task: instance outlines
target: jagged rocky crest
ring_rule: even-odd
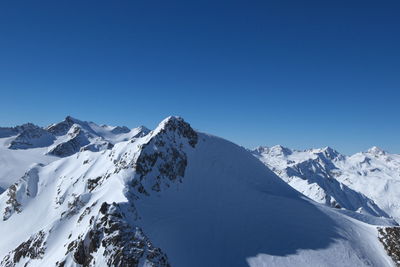
[[[89,266],[97,266],[101,264],[108,266],[153,266],[168,267],[169,263],[167,256],[149,240],[144,232],[135,222],[139,217],[135,208],[135,200],[160,192],[163,188],[167,189],[174,183],[182,182],[187,164],[187,154],[188,150],[194,149],[198,141],[198,135],[183,119],[176,117],[168,117],[156,129],[147,135],[138,132],[140,137],[121,143],[93,161],[85,158],[96,155],[87,154],[83,151],[77,154],[77,158],[81,158],[82,170],[75,174],[70,171],[64,172],[62,168],[49,166],[57,179],[41,180],[41,167],[46,173],[46,166],[40,165],[31,169],[16,183],[9,188],[2,198],[6,198],[3,208],[3,222],[24,211],[25,204],[36,197],[44,187],[49,188],[54,187],[55,199],[51,206],[58,215],[58,221],[75,222],[74,224],[87,226],[77,232],[72,229],[67,243],[64,244],[65,252],[65,257],[58,259],[56,266],[68,266],[72,265]],[[57,221],[53,221],[53,225],[41,230],[13,249],[3,259],[0,265],[9,267],[23,264],[30,267],[31,261],[46,257],[46,240],[57,235]],[[124,175],[126,184],[125,190],[121,190],[120,197],[126,196],[126,202],[118,203],[105,201],[101,202],[95,197],[96,193],[101,192],[108,183],[113,183],[118,175]],[[71,140],[80,135],[82,129],[74,124],[66,133],[71,136]],[[65,129],[65,123],[52,129],[56,132],[62,134]],[[101,166],[108,165],[104,172],[95,171]],[[92,170],[98,174],[94,178],[90,174]],[[77,160],[69,157],[69,161]]]
[[[167,257],[160,249],[155,247],[139,227],[129,224],[118,204],[114,203],[110,204],[103,202],[100,208],[97,216],[92,216],[90,220],[90,225],[86,232],[81,234],[67,245],[66,259],[57,262],[57,266],[64,266],[69,257],[74,262],[83,266],[96,266],[96,259],[94,256],[97,252],[101,253],[101,256],[108,266],[155,266],[166,267],[170,266]]]
[[[49,147],[47,154],[59,157],[65,157],[70,156],[82,150],[86,150],[95,152],[110,149],[118,142],[141,137],[147,134],[149,130],[143,126],[132,130],[124,126],[119,126],[113,127],[104,125],[100,127],[94,123],[83,121],[67,116],[63,121],[44,128],[28,123],[20,126],[5,128],[0,128],[0,138],[16,136],[11,142],[8,147],[15,150],[22,149],[27,149]]]
[[[78,152],[84,146],[88,145],[90,142],[87,137],[79,126],[75,125],[73,125],[66,134],[67,136],[67,140],[55,146],[55,147],[51,148],[48,154],[57,156],[62,157],[64,157],[72,155]]]
[[[180,179],[184,177],[185,171],[187,164],[187,156],[183,148],[189,144],[193,149],[198,141],[198,135],[182,118],[170,117],[161,123],[159,127],[152,133],[149,142],[142,145],[140,154],[135,163],[135,167],[137,176],[131,185],[140,193],[149,194],[148,191],[151,190],[159,192],[163,186],[169,187],[171,183],[176,181],[181,182]],[[151,176],[147,175],[151,173]]]
[[[22,131],[18,135],[10,144],[9,147],[11,149],[27,149],[41,147],[45,147],[50,145],[54,142],[55,138],[52,134],[41,128],[35,125],[31,124],[26,124],[20,127]]]
[[[196,132],[180,117],[168,117],[151,132],[143,128],[132,131],[122,127],[97,126],[91,123],[68,118],[63,122],[48,128],[48,132],[57,138],[51,151],[58,151],[60,157],[70,155],[47,164],[32,167],[23,177],[0,196],[0,207],[3,217],[0,231],[5,243],[0,243],[0,266],[12,267],[17,266],[114,266],[167,267],[188,256],[177,256],[176,249],[159,231],[167,231],[175,227],[169,221],[178,219],[178,229],[170,233],[181,235],[176,241],[182,242],[187,231],[195,231],[188,235],[197,247],[185,251],[200,256],[192,258],[201,262],[212,262],[206,258],[213,253],[216,265],[232,258],[245,263],[249,256],[257,262],[264,257],[272,256],[275,261],[285,257],[276,257],[274,242],[297,240],[289,251],[284,247],[285,256],[303,255],[304,251],[316,249],[328,259],[331,252],[344,251],[356,262],[383,262],[386,258],[367,255],[367,261],[360,260],[359,253],[376,253],[359,241],[374,240],[379,244],[374,227],[359,227],[357,219],[350,220],[340,211],[316,204],[291,189],[244,149],[224,140]],[[317,159],[311,162],[305,160],[305,167],[297,162],[290,163],[295,176],[304,181],[315,175],[310,171],[318,169],[332,176],[323,177],[327,185],[334,184],[337,170],[332,162],[341,161],[341,154],[328,148],[312,152]],[[296,153],[284,147],[278,147],[271,149],[259,149],[259,153],[271,152],[277,157],[287,157]],[[302,238],[275,234],[278,229],[288,229]],[[214,241],[220,249],[225,246],[233,249],[220,258],[220,252],[213,249]],[[22,223],[21,233],[15,236],[10,233],[16,222]],[[374,217],[378,225],[393,225],[390,219]],[[100,145],[108,140],[111,145],[105,149],[88,148]],[[318,257],[305,258],[313,263],[321,263]],[[214,225],[222,220],[224,227]],[[179,250],[188,245],[183,241]],[[202,239],[198,244],[193,236]],[[261,221],[248,220],[247,216]],[[164,212],[168,217],[158,216]],[[321,239],[327,243],[317,244]],[[227,237],[234,242],[225,242]],[[166,228],[158,228],[158,223]],[[390,256],[393,249],[387,250]],[[85,140],[90,142],[83,146]]]

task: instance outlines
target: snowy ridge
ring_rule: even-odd
[[[398,220],[400,219],[400,210],[397,204],[400,200],[398,181],[400,181],[400,156],[387,153],[375,146],[366,152],[358,153],[350,157],[343,155],[331,148],[313,149],[303,151],[293,150],[278,145],[270,148],[266,147],[257,148],[251,152],[286,182],[297,190],[319,203],[324,203],[333,207],[342,208],[376,216],[393,217]]]
[[[232,266],[394,266],[378,237],[377,225],[383,227],[395,225],[392,220],[348,211],[337,210],[314,202],[290,187],[245,149],[223,139],[194,131],[190,125],[179,117],[169,117],[160,123],[158,127],[146,135],[116,143],[112,148],[95,152],[82,150],[72,155],[46,164],[33,166],[16,184],[0,195],[0,210],[2,217],[0,224],[0,266],[175,266],[179,267]]]
[[[186,145],[192,148],[197,140],[197,134],[181,118],[170,118],[165,120],[149,137],[138,140],[132,139],[105,153],[80,152],[77,157],[70,157],[45,166],[33,167],[14,185],[9,188],[0,198],[0,205],[3,215],[3,222],[11,227],[17,220],[28,216],[35,209],[50,197],[54,199],[46,212],[36,218],[35,229],[27,230],[28,237],[3,257],[2,266],[31,265],[43,266],[50,256],[46,253],[52,239],[62,237],[59,242],[68,242],[60,246],[65,248],[58,259],[47,265],[67,266],[79,264],[86,266],[130,266],[139,264],[141,266],[169,266],[167,258],[162,251],[154,246],[139,227],[134,224],[137,214],[133,203],[128,202],[127,196],[133,199],[152,191],[160,192],[154,188],[154,184],[145,192],[141,190],[145,186],[139,184],[149,181],[162,181],[164,186],[184,175],[184,167],[179,157],[185,157],[182,147]],[[70,223],[69,237],[63,236],[62,228]],[[133,155],[130,162],[125,160],[127,155]],[[73,226],[76,224],[84,226],[78,230]],[[114,201],[126,200],[119,204]],[[53,174],[60,179],[52,179]],[[46,173],[52,173],[47,179]],[[125,253],[118,253],[121,248]],[[83,165],[78,168],[76,164]],[[107,196],[102,195],[108,191]],[[155,160],[145,161],[150,158]]]
[[[10,149],[25,149],[43,147],[49,146],[55,140],[54,136],[45,130],[35,125],[31,124],[26,124],[20,127],[21,131],[14,140],[12,140],[9,146]]]
[[[92,122],[86,122],[67,116],[64,121],[42,128],[31,123],[28,123],[20,126],[4,128],[0,128],[0,193],[6,188],[15,182],[33,165],[37,163],[41,163],[46,164],[59,158],[72,155],[82,150],[99,151],[110,149],[117,143],[144,136],[150,131],[143,126],[132,129],[125,127],[104,125],[100,126]]]

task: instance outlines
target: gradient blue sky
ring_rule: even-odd
[[[312,147],[331,146],[344,153],[353,153],[375,145],[400,154],[400,1],[297,1],[160,1],[2,1],[0,5],[0,125],[7,126],[30,121],[43,126],[61,120],[67,115],[106,124],[134,126],[145,125],[151,128],[168,115],[181,115],[197,129],[221,136],[247,147],[279,144],[300,149]]]

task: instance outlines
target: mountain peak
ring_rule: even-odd
[[[182,117],[176,116],[169,116],[167,117],[161,121],[157,128],[161,127],[165,127],[173,125],[177,125],[186,123]]]
[[[65,117],[65,121],[73,121],[76,119],[69,115]]]
[[[371,148],[367,150],[367,154],[368,153],[376,155],[385,155],[386,153],[387,152],[382,149],[376,146],[374,146],[372,147]]]
[[[153,136],[157,135],[161,133],[169,133],[171,132],[176,133],[181,136],[186,138],[189,140],[189,144],[193,147],[196,145],[198,137],[197,133],[193,130],[189,123],[185,122],[183,118],[175,116],[169,116],[162,121],[153,132]]]
[[[254,149],[254,151],[260,154],[270,154],[274,156],[278,156],[280,155],[287,156],[292,154],[294,152],[288,148],[281,145],[277,145],[270,147],[264,146],[260,146]]]
[[[276,145],[272,147],[271,146],[271,151],[276,152],[274,153],[279,153],[284,155],[287,156],[293,153],[292,152],[289,148],[288,148],[281,145]]]
[[[46,128],[47,131],[57,136],[65,135],[71,129],[72,125],[77,124],[82,124],[82,122],[70,116],[67,116],[64,120],[58,123],[54,124],[51,125]]]
[[[324,156],[331,160],[333,160],[337,158],[343,158],[343,154],[342,156],[339,152],[332,148],[328,146],[325,147],[320,149],[315,150],[317,151],[313,153],[317,154],[322,153]]]

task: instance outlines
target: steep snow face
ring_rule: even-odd
[[[0,224],[0,266],[194,266],[375,266],[393,266],[392,262],[379,241],[376,227],[353,218],[362,215],[364,221],[375,218],[360,214],[335,210],[311,201],[287,185],[245,149],[225,140],[194,131],[188,123],[177,117],[168,117],[154,130],[145,136],[118,143],[111,149],[97,152],[81,151],[69,157],[63,158],[46,165],[36,165],[21,179],[0,196],[0,210],[2,217]],[[380,219],[374,221],[380,225],[392,225],[391,220]]]
[[[345,156],[330,148],[305,150],[305,151],[290,150],[281,146],[276,146],[271,148],[263,147],[257,148],[251,152],[286,182],[299,191],[316,201],[335,207],[342,208],[378,216],[392,216],[399,221],[400,217],[400,206],[396,203],[400,201],[399,185],[400,177],[400,156],[387,153],[376,147],[371,148],[368,152],[358,153],[350,157]]]
[[[47,164],[57,159],[57,157],[64,157],[72,155],[82,150],[99,151],[110,149],[117,143],[145,136],[150,131],[142,126],[131,130],[126,127],[100,126],[92,122],[86,122],[78,120],[69,116],[63,121],[45,128],[42,128],[30,123],[19,126],[6,128],[0,128],[0,193],[18,179],[32,166],[40,163]]]

